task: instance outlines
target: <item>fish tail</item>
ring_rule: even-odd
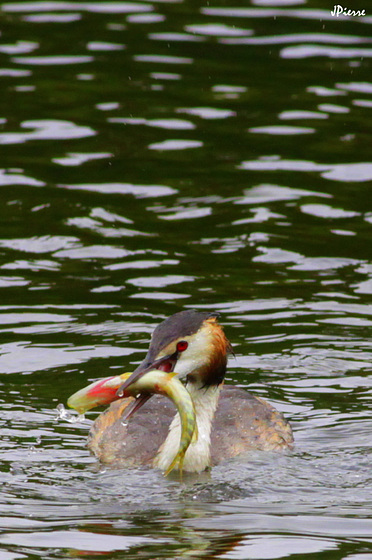
[[[183,452],[178,452],[169,466],[164,473],[164,477],[165,476],[169,475],[172,470],[177,466],[180,473],[182,477],[183,464],[184,462],[185,451],[181,451]]]

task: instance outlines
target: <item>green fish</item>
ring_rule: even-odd
[[[165,472],[165,476],[177,467],[181,474],[185,455],[190,443],[197,440],[197,425],[194,405],[190,394],[176,376],[176,372],[168,373],[155,369],[146,373],[122,391],[121,386],[132,374],[131,372],[99,380],[73,394],[67,401],[68,406],[76,410],[81,414],[97,406],[109,404],[119,398],[144,396],[156,393],[167,397],[174,403],[180,416],[181,424],[181,434],[178,452]]]

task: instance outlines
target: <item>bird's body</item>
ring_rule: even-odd
[[[248,453],[253,450],[275,451],[292,447],[293,440],[291,428],[280,412],[263,400],[242,389],[229,385],[222,388],[218,404],[211,427],[210,450],[210,466],[214,466],[225,460]],[[127,422],[122,422],[121,418],[130,401],[126,399],[112,403],[109,408],[98,417],[91,430],[88,445],[92,452],[104,463],[120,467],[153,465],[154,459],[167,437],[170,425],[175,416],[175,410],[171,402],[164,397],[155,396],[148,402]],[[192,470],[185,462],[184,470]],[[203,436],[199,433],[198,441]],[[191,443],[191,448],[197,444]]]
[[[292,430],[282,414],[265,401],[242,389],[223,384],[230,344],[214,315],[190,310],[174,314],[155,329],[147,356],[133,374],[135,380],[150,368],[172,371],[187,379],[186,386],[194,403],[198,432],[197,440],[191,443],[186,453],[183,467],[185,471],[200,472],[225,460],[257,450],[274,451],[291,447],[293,442]],[[149,465],[166,470],[177,452],[180,440],[180,426],[179,417],[171,403],[163,397],[156,396],[147,402],[128,420],[128,410],[133,409],[134,399],[119,399],[112,403],[109,408],[96,419],[90,432],[88,447],[103,463],[119,466],[136,466]]]

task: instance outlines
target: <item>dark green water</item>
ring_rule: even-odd
[[[372,127],[371,38],[372,11],[366,0],[355,8],[367,10],[366,17],[333,18],[331,1],[259,0],[236,2],[190,0],[150,2],[6,2],[0,6],[0,307],[0,525],[0,560],[75,558],[168,558],[273,559],[285,558],[370,560],[372,556],[372,371],[371,131]],[[295,429],[295,452],[283,455],[260,454],[213,469],[211,476],[180,483],[153,471],[101,471],[84,446],[94,412],[77,425],[57,418],[56,405],[93,379],[132,369],[142,358],[153,327],[166,316],[189,307],[218,311],[237,355],[230,363],[228,379],[267,399],[285,413]]]

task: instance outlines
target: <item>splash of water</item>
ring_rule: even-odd
[[[76,423],[85,421],[85,417],[84,414],[78,414],[66,409],[62,403],[61,403],[56,406],[57,415],[56,420],[63,420],[74,424]]]

